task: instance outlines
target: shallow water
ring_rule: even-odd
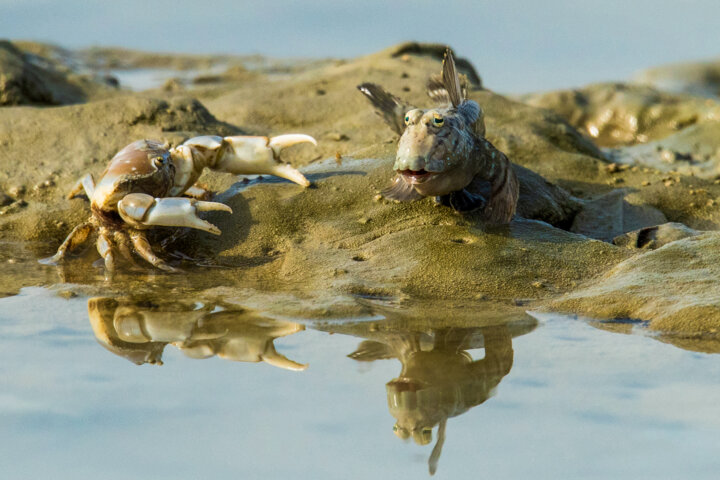
[[[429,460],[438,439],[439,424],[447,422],[444,446],[435,449],[436,478],[716,478],[720,463],[720,384],[720,357],[686,351],[657,341],[645,334],[623,335],[600,330],[581,320],[554,315],[521,315],[502,325],[485,322],[435,328],[379,302],[374,319],[352,322],[297,322],[274,318],[238,305],[195,301],[191,294],[179,298],[95,297],[67,294],[67,284],[61,288],[28,287],[0,300],[1,369],[0,394],[2,478],[288,478],[421,478],[429,475]],[[161,350],[163,366],[132,363],[158,360]],[[402,441],[403,427],[410,439]]]
[[[167,68],[111,69],[105,72],[117,79],[121,87],[135,92],[162,87],[168,80],[173,79],[185,85],[191,85],[194,78],[200,75],[217,75],[222,73],[227,69],[227,65],[219,65],[214,67],[205,69],[194,69],[180,70]]]
[[[134,69],[130,70],[124,69],[114,69],[107,72],[118,80],[120,86],[133,91],[141,91],[160,87],[168,80],[172,78],[176,78],[182,81],[190,82],[195,74],[197,76],[198,71],[180,71],[168,69]]]

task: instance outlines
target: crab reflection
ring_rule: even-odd
[[[162,354],[166,345],[171,344],[189,357],[201,359],[216,356],[229,360],[247,362],[264,362],[280,368],[297,371],[305,370],[308,366],[289,359],[276,351],[273,340],[304,330],[303,325],[263,317],[253,312],[234,307],[224,309],[217,305],[184,304],[180,302],[157,303],[126,298],[116,299],[96,296],[88,301],[88,312],[91,325],[97,340],[108,350],[137,364],[162,364]]]
[[[430,328],[416,331],[400,330],[390,331],[385,327],[383,332],[369,330],[363,336],[372,339],[363,341],[349,357],[362,362],[393,358],[401,361],[402,367],[399,376],[386,384],[389,411],[396,420],[392,431],[401,439],[413,439],[419,446],[432,443],[432,429],[437,426],[437,441],[428,460],[430,474],[435,474],[445,438],[447,419],[464,413],[474,407],[483,403],[495,393],[495,389],[512,368],[513,358],[512,337],[532,331],[536,323],[529,318],[515,324],[505,324],[471,328],[463,327]],[[467,351],[484,347],[484,357],[476,360]]]

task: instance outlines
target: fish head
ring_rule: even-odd
[[[464,170],[471,168],[471,153],[475,143],[472,128],[465,115],[451,108],[421,109],[414,109],[407,112],[405,118],[406,127],[399,141],[394,168],[408,183],[418,186],[423,185],[423,190],[433,191],[433,184],[443,185],[438,194],[445,194],[444,190],[452,191],[464,188],[475,172],[468,171],[466,175],[462,174]]]

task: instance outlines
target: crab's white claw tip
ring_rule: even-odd
[[[197,201],[194,205],[197,212],[204,211],[223,211],[228,213],[232,213],[232,209],[227,205],[217,202]]]
[[[202,230],[215,235],[221,235],[221,231],[219,228],[212,224],[203,220],[200,220],[194,224],[191,228],[194,228]]]
[[[310,143],[317,147],[317,141],[311,136],[303,134],[285,134],[270,138],[269,142],[268,144],[277,155],[283,149],[301,143]]]
[[[302,143],[310,143],[317,147],[317,141],[311,136],[303,134],[285,134],[270,138],[268,145],[272,150],[276,159],[282,150],[291,146]],[[272,174],[289,180],[305,187],[309,187],[310,183],[304,175],[294,168],[286,164],[280,164],[273,167],[271,171]]]
[[[303,371],[308,368],[308,364],[301,364],[290,359],[276,352],[267,352],[261,356],[261,357],[264,362],[275,367],[281,368],[286,370],[295,371]]]
[[[304,187],[310,186],[309,180],[299,171],[288,164],[279,164],[273,166],[270,171],[271,174],[291,181]]]

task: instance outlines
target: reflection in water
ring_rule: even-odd
[[[223,309],[215,305],[183,304],[177,301],[164,303],[100,297],[88,300],[88,314],[92,328],[98,341],[110,351],[137,364],[162,364],[161,356],[166,344],[172,344],[190,358],[207,358],[215,356],[230,360],[246,362],[264,362],[277,367],[296,371],[305,370],[307,365],[298,363],[277,352],[273,343],[275,339],[304,330],[303,325],[263,317],[253,312],[237,308]]]
[[[400,439],[413,439],[418,445],[429,445],[433,439],[433,429],[437,426],[437,439],[428,461],[430,474],[435,474],[443,447],[448,419],[462,414],[490,398],[501,381],[511,370],[513,363],[512,337],[533,331],[537,322],[518,309],[464,309],[428,311],[424,305],[391,308],[372,305],[373,313],[385,320],[360,322],[316,323],[313,328],[365,339],[349,357],[360,362],[394,358],[402,363],[399,376],[386,384],[388,405],[391,414],[396,420],[393,430]],[[233,305],[196,303],[164,300],[160,302],[123,298],[96,297],[88,300],[88,312],[95,336],[108,350],[137,364],[162,364],[161,357],[166,344],[171,344],[191,358],[219,357],[235,361],[262,362],[290,370],[304,370],[307,366],[286,358],[275,350],[274,339],[304,330],[304,325],[271,319]],[[484,349],[484,358],[475,360],[467,350]]]
[[[720,357],[683,351],[639,335],[620,335],[599,331],[572,317],[548,316],[542,328],[518,342],[514,339],[534,327],[504,308],[482,304],[453,311],[441,302],[419,308],[404,302],[392,312],[378,312],[364,321],[319,320],[307,331],[274,342],[278,350],[289,355],[289,344],[303,347],[302,358],[315,367],[301,375],[238,362],[182,360],[172,346],[165,348],[178,363],[172,370],[138,368],[95,345],[87,321],[87,297],[57,294],[59,289],[32,288],[0,300],[0,333],[3,343],[0,413],[5,441],[0,449],[1,478],[167,478],[169,473],[192,478],[242,476],[246,478],[338,478],[338,472],[353,472],[352,478],[406,478],[425,469],[443,417],[447,427],[439,473],[449,478],[467,478],[472,471],[493,478],[586,478],[591,471],[601,478],[716,478],[720,465],[717,449],[720,425],[716,399],[720,397]],[[181,324],[220,310],[216,307],[192,307],[191,301],[202,298],[232,311],[231,300],[221,300],[222,289],[180,296],[173,292],[193,292],[188,288],[166,288],[155,297],[159,305],[128,300],[92,302],[93,327],[112,349],[123,345],[114,327],[115,311],[172,313]],[[385,384],[394,377],[414,379],[416,408],[392,407],[392,418],[384,399],[399,392]],[[401,443],[389,432],[396,421],[410,433],[414,425],[433,426],[433,439],[424,447]],[[498,380],[511,361],[507,335],[484,330],[505,321],[513,338],[512,372]],[[364,359],[393,358],[364,364],[343,357],[361,345]],[[498,397],[472,409],[499,380]],[[464,351],[489,361],[485,369],[466,357]],[[135,347],[144,361],[143,344],[126,342],[125,348]],[[117,389],[134,392],[118,402]],[[413,450],[426,456],[417,465]],[[171,394],[171,408],[161,400]],[[169,305],[179,297],[185,306]],[[488,351],[470,349],[483,345]]]
[[[447,419],[464,413],[487,400],[505,375],[509,373],[513,362],[512,333],[506,324],[475,328],[452,328],[432,329],[428,331],[387,334],[380,336],[378,340],[365,340],[349,357],[359,361],[371,361],[396,357],[403,365],[399,376],[387,383],[388,404],[390,412],[396,420],[393,430],[400,439],[412,438],[418,445],[428,445],[432,440],[432,429],[438,425],[437,442],[429,458],[429,469],[431,474],[435,474],[444,441]],[[475,361],[466,350],[485,347],[485,357]]]

